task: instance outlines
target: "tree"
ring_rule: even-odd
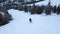
[[[36,7],[34,3],[33,6],[32,5],[30,12],[32,13],[30,14],[35,14],[36,12]]]
[[[0,26],[2,26],[8,24],[12,19],[11,15],[7,12],[3,12],[4,14],[5,15],[0,15],[1,16],[0,19],[1,17],[0,22]],[[2,17],[3,17],[3,18],[2,19]]]
[[[57,10],[57,14],[60,14],[60,5],[58,5]]]
[[[52,7],[53,6],[47,6],[45,10],[46,15],[51,15]]]
[[[28,9],[26,5],[24,8],[25,13],[26,12],[28,12]]]
[[[1,20],[3,16],[0,12],[0,20]]]
[[[51,15],[52,8],[51,3],[51,1],[49,0],[49,2],[47,6],[46,7],[45,11],[46,15]]]
[[[52,9],[53,13],[56,13],[57,9],[57,8],[56,4]]]
[[[0,0],[0,3],[3,2],[7,1],[5,0]]]
[[[43,13],[43,9],[42,6],[36,6],[36,13],[38,14],[42,14]]]

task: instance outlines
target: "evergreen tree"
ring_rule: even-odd
[[[46,7],[45,11],[46,15],[51,15],[52,8],[51,3],[51,1],[49,0],[49,2],[47,6]]]
[[[30,12],[32,13],[30,14],[35,14],[36,12],[36,7],[34,3],[33,6],[32,5]]]
[[[53,13],[56,13],[57,9],[56,4],[52,9]]]
[[[3,2],[7,1],[5,0],[0,0],[0,3]]]
[[[58,5],[57,10],[57,14],[60,14],[60,5]]]
[[[7,12],[3,12],[4,14],[5,15],[0,15],[0,19],[1,17],[0,22],[0,26],[2,26],[9,23],[12,19],[11,15]]]

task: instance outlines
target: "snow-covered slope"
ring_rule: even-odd
[[[57,6],[60,4],[60,0],[51,0],[51,4],[52,6],[57,5]],[[46,0],[41,2],[36,3],[36,5],[47,5],[49,1],[50,0]]]
[[[31,15],[28,13],[23,12],[25,11],[20,11],[11,9],[10,11],[9,9],[9,12],[12,16],[13,17],[13,21],[12,21],[8,24],[4,26],[0,27],[0,34],[60,34],[60,15],[53,14],[50,16],[51,15],[45,16],[45,14],[37,15]],[[29,18],[32,18],[32,23],[29,22]]]
[[[45,14],[38,15],[34,14],[36,15],[32,15],[29,13],[25,13],[24,11],[20,11],[12,9],[10,10],[8,10],[11,15],[12,15],[13,19],[10,23],[4,26],[0,27],[0,34],[60,34],[60,15],[53,14],[50,16],[51,15],[46,16]],[[52,6],[53,4],[57,4],[56,5],[60,3],[60,0],[51,0],[52,2]],[[39,3],[43,4],[43,3],[46,4],[48,3],[48,0],[41,2],[38,3],[41,4]],[[32,18],[32,23],[29,22],[29,18]],[[44,3],[44,2],[45,2],[46,3]],[[57,3],[55,3],[55,2],[56,2]]]

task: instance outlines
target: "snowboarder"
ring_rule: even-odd
[[[29,19],[29,20],[32,24],[32,19],[30,18]]]

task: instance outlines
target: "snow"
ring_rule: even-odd
[[[60,4],[60,0],[51,0],[51,4],[52,6],[57,5],[57,6]],[[36,3],[36,5],[47,5],[49,1],[50,0],[46,0],[41,2]]]
[[[36,15],[38,14],[32,15],[29,13],[25,13],[24,11],[20,11],[12,9],[8,10],[8,11],[12,16],[13,20],[8,24],[1,27],[0,28],[0,34],[60,34],[60,15],[55,14],[51,13],[53,14],[51,15],[46,16],[44,13],[40,15],[41,14]],[[32,23],[29,22],[29,18],[32,18]],[[53,1],[54,0],[52,0],[52,1]],[[56,0],[56,1],[57,1],[58,0]]]
[[[0,27],[0,33],[3,34],[60,34],[60,15],[58,15],[54,14],[46,16],[45,14],[38,15],[34,14],[36,15],[32,15],[29,13],[25,13],[24,11],[20,11],[12,9],[11,9],[9,10],[8,10],[11,15],[12,15],[13,19],[13,21],[12,21],[8,24],[4,26]],[[32,18],[32,23],[29,22],[29,18]],[[13,11],[14,11],[14,12],[13,13]]]

